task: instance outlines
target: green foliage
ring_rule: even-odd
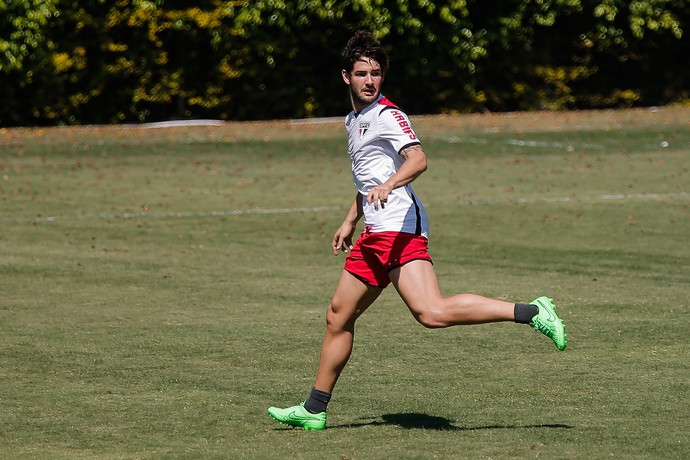
[[[50,24],[59,16],[60,12],[54,0],[0,0],[0,101],[0,125],[33,124],[41,120],[26,103],[29,93],[33,91],[38,98],[44,94],[43,88],[34,90],[36,83],[40,82],[45,69],[45,63],[49,60],[55,45],[50,38]]]
[[[119,1],[0,0],[0,96],[5,102],[0,110],[0,125],[37,124],[118,123],[198,117],[244,120],[342,115],[348,104],[339,74],[339,51],[355,28],[370,27],[387,48],[393,61],[384,92],[410,113],[456,113],[460,112],[617,107],[666,104],[690,99],[690,77],[684,65],[690,46],[684,36],[690,17],[690,6],[682,0],[642,0],[630,3],[620,0],[407,0],[334,0],[208,0],[191,3],[171,0],[143,1]]]
[[[0,72],[6,73],[23,69],[26,61],[33,53],[39,52],[48,48],[50,43],[47,39],[45,30],[51,18],[59,14],[54,0],[0,0]]]
[[[482,73],[478,87],[484,103],[491,109],[531,110],[536,108],[561,109],[624,107],[639,105],[660,105],[689,98],[688,73],[680,56],[687,55],[690,49],[682,37],[683,26],[690,20],[690,9],[685,2],[661,0],[630,2],[615,0],[588,2],[577,0],[515,2],[510,14],[498,15],[500,24],[506,27],[495,26],[493,16],[486,27],[493,35],[491,42],[493,46],[487,56],[477,67]],[[490,11],[500,11],[498,2],[489,2],[498,4],[494,8],[486,7]],[[649,66],[650,61],[658,61],[658,66]]]

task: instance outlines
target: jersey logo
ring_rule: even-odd
[[[369,129],[370,125],[370,122],[360,122],[359,125],[359,130],[360,140],[362,139]]]

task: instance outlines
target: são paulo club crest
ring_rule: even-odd
[[[361,140],[369,129],[370,125],[370,122],[360,122],[359,125],[359,132],[360,138]]]

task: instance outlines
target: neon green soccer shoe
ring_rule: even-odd
[[[548,337],[551,338],[559,350],[565,350],[567,342],[564,323],[557,314],[556,310],[556,306],[551,299],[545,296],[542,296],[529,303],[536,306],[539,310],[537,315],[532,318],[530,325]]]
[[[271,407],[268,409],[268,413],[271,417],[280,422],[287,425],[292,426],[302,427],[306,430],[323,430],[326,424],[327,416],[326,412],[324,412],[313,414],[304,408],[304,403],[300,403],[299,405],[290,407],[283,409],[276,407]]]

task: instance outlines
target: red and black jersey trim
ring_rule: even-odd
[[[400,109],[400,108],[386,97],[384,95],[378,102],[379,105],[383,105],[387,108],[382,110],[385,110],[389,108]]]

